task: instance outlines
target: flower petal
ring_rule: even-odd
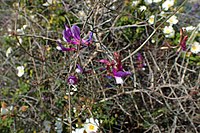
[[[83,69],[78,63],[77,65],[76,72],[79,73],[83,73]]]
[[[73,25],[71,28],[72,34],[75,40],[80,40],[80,29],[77,25]]]
[[[117,71],[113,70],[114,72],[113,73],[115,77],[125,77],[132,74],[130,73],[132,72],[125,72],[121,71],[115,72]]]
[[[124,82],[122,78],[120,77],[115,76],[116,84],[123,84]]]
[[[70,29],[69,28],[67,29],[66,27],[66,30],[63,30],[63,38],[66,42],[71,43],[72,34]]]
[[[17,69],[18,71],[17,76],[20,77],[24,75],[24,66],[18,66]]]
[[[109,61],[105,59],[100,59],[102,60],[97,61],[103,63],[107,65],[110,65],[110,62]]]
[[[74,48],[67,48],[62,45],[58,40],[57,42],[59,45],[62,51],[76,51],[76,49]]]
[[[82,38],[82,43],[86,45],[88,45],[92,43],[93,32],[90,32],[89,34],[89,38],[87,40],[83,39]]]
[[[75,76],[69,76],[67,80],[67,82],[70,84],[74,84],[72,85],[77,84],[78,80]]]

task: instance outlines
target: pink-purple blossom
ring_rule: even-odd
[[[123,80],[122,78],[127,76],[132,74],[130,73],[132,72],[126,71],[124,71],[123,68],[120,57],[119,53],[115,52],[114,54],[115,60],[110,61],[105,59],[99,60],[99,62],[104,63],[106,66],[107,76],[111,76],[115,78],[117,84],[123,84]]]
[[[69,44],[77,45],[81,45],[85,47],[85,46],[89,46],[92,42],[93,32],[90,32],[89,34],[89,38],[87,39],[82,39],[80,35],[80,29],[77,25],[73,25],[70,29],[69,27],[65,25],[65,30],[63,30],[63,40]],[[58,41],[58,43],[62,51],[75,51],[78,49],[76,48],[67,48],[62,45],[60,41]]]
[[[67,81],[68,83],[73,85],[77,84],[78,80],[76,76],[72,76],[72,75],[68,77]]]
[[[78,64],[77,65],[76,72],[79,73],[83,73],[84,71],[82,67]]]

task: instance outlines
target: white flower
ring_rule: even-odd
[[[12,49],[13,48],[9,47],[6,52],[6,56],[7,58],[12,51]]]
[[[147,4],[152,4],[153,1],[151,0],[145,0],[143,1]]]
[[[177,16],[174,15],[170,17],[166,22],[167,22],[171,25],[179,23],[178,22]]]
[[[98,129],[99,123],[100,122],[96,119],[92,118],[88,119],[87,119],[84,125],[84,128],[87,133],[96,133]]]
[[[24,30],[22,28],[20,29],[15,30],[18,32],[16,33],[24,34]]]
[[[9,32],[8,36],[12,36],[12,29],[11,28],[7,28],[8,34]]]
[[[74,106],[73,108],[73,112],[76,113],[77,110]]]
[[[16,33],[24,34],[24,30],[28,27],[27,25],[23,25],[22,28],[15,30],[18,32]]]
[[[17,45],[20,46],[20,43],[21,45],[23,41],[21,37],[17,37],[19,42],[17,42]]]
[[[29,26],[27,25],[23,25],[22,28],[24,30]]]
[[[47,2],[42,5],[44,6],[48,6],[52,4],[53,4],[53,0],[47,0]]]
[[[74,132],[73,130],[72,133],[84,133],[84,130],[86,129],[82,128],[76,128]]]
[[[116,10],[116,6],[114,5],[110,7],[112,10]]]
[[[151,15],[148,21],[149,24],[154,24],[154,20],[155,16],[153,15]]]
[[[78,68],[75,69],[76,73],[82,73],[82,71]]]
[[[132,2],[132,6],[136,6],[140,3],[139,2],[138,0],[135,1],[135,0]]]
[[[191,45],[191,49],[190,49],[192,53],[196,54],[200,52],[200,43],[199,42],[195,42]]]
[[[165,12],[163,11],[161,11],[159,15],[163,17],[165,16]]]
[[[18,71],[17,76],[20,77],[23,75],[24,75],[24,66],[18,66],[17,69]]]
[[[173,38],[175,33],[175,31],[172,26],[165,26],[163,30],[163,32],[167,38]]]
[[[147,9],[146,6],[140,6],[139,9],[141,11],[145,11]]]
[[[60,51],[62,50],[60,46],[56,46],[56,49]]]
[[[174,5],[174,0],[167,0],[162,4],[162,8],[166,11],[171,7]]]
[[[189,32],[194,30],[196,28],[193,26],[187,26],[186,28],[185,26],[185,30]]]
[[[114,79],[115,77],[116,83],[117,84],[123,84],[124,82],[122,78],[120,77],[115,76]]]
[[[153,0],[154,3],[157,3],[163,1],[161,0]]]
[[[151,42],[154,43],[156,42],[155,39],[152,39]]]

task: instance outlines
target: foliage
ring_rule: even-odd
[[[200,42],[199,37],[200,25],[199,14],[195,14],[199,9],[200,3],[187,1],[176,0],[173,6],[164,12],[162,5],[166,0],[162,0],[158,2],[147,3],[146,0],[126,0],[122,1],[118,0],[82,0],[78,1],[72,0],[50,0],[46,1],[42,0],[4,1],[0,5],[1,10],[0,31],[0,97],[1,107],[0,132],[4,133],[15,132],[60,132],[71,132],[84,127],[89,118],[93,118],[98,121],[98,132],[123,132],[127,133],[138,132],[200,132],[199,123],[200,119],[199,115],[200,59],[200,52],[194,53],[190,50],[194,42]],[[63,31],[67,27],[71,27],[76,24],[80,29],[80,37],[86,41],[92,31],[92,44],[81,43],[79,44],[70,44],[70,41],[63,40]],[[174,30],[174,34],[170,36],[163,31],[166,26],[170,27]],[[74,47],[75,50],[69,51],[61,51],[58,42],[65,48]],[[68,39],[77,39],[77,30],[71,29],[73,34]],[[24,66],[20,76],[19,76],[17,67]],[[169,22],[170,17],[176,15],[175,19]],[[182,49],[185,42],[187,50]],[[187,32],[179,31],[183,28]],[[153,14],[153,20],[149,20]],[[188,37],[186,40],[180,39]],[[76,43],[82,40],[78,39]]]

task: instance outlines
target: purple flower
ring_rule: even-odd
[[[77,76],[69,76],[67,80],[68,83],[73,85],[77,84],[78,80],[76,77]]]
[[[105,59],[100,60],[99,62],[104,63],[106,65],[107,75],[110,76],[114,77],[116,79],[116,83],[119,84],[123,84],[123,80],[122,78],[127,76],[132,74],[130,73],[132,72],[124,71],[123,72],[123,67],[121,61],[119,53],[116,52],[114,53],[115,61],[109,61]],[[111,70],[112,68],[112,72]]]
[[[117,77],[125,77],[132,74],[130,73],[132,72],[130,72],[126,71],[128,72],[124,71],[126,72],[122,71],[117,71],[117,70],[113,68],[113,75]]]
[[[68,43],[71,44],[76,45],[80,45],[87,46],[92,43],[92,40],[93,34],[94,33],[90,32],[89,37],[87,40],[81,38],[80,35],[80,28],[76,25],[74,25],[70,28],[65,25],[65,30],[63,30],[63,40]],[[63,52],[64,51],[74,51],[77,49],[75,48],[65,48],[59,41],[58,43],[59,45]]]
[[[76,72],[79,73],[83,73],[83,69],[78,63],[77,65]]]
[[[92,43],[93,32],[90,32],[89,37],[87,40],[82,39],[82,44],[86,45],[87,46]]]
[[[66,26],[65,25],[65,30],[63,30],[63,39],[67,42],[71,44],[75,44],[76,45],[81,43],[80,39],[81,41],[80,34],[80,30],[78,26],[74,25],[70,28]]]
[[[117,71],[114,67],[113,69],[113,74],[117,84],[123,84],[124,83],[122,77],[127,77],[125,76],[131,75],[131,72],[126,71],[128,72],[121,71]]]
[[[61,42],[57,41],[57,43],[58,43],[60,48],[61,48],[62,51],[76,51],[76,48],[67,48],[62,45]]]

